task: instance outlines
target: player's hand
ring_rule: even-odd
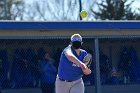
[[[86,64],[85,64],[81,62],[80,65],[80,66],[82,70],[87,69],[87,68]]]
[[[85,65],[87,64],[81,63],[80,62],[80,66],[84,74],[87,75],[91,74],[91,70]]]
[[[91,74],[91,70],[87,68],[88,69],[84,69],[83,72],[86,76],[87,75]]]

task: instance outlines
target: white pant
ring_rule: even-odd
[[[57,76],[55,84],[55,89],[56,93],[84,93],[84,89],[85,91],[83,80],[81,79],[74,81],[71,82],[61,81]]]

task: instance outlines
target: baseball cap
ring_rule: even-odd
[[[71,36],[71,40],[72,42],[77,41],[82,42],[82,38],[80,34],[74,34]]]

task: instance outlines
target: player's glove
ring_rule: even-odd
[[[88,68],[90,68],[92,60],[92,55],[90,53],[86,53],[88,54],[83,58],[83,63],[85,63],[86,64]]]

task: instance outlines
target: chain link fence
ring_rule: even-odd
[[[131,39],[118,39],[100,40],[100,57],[100,66],[101,84],[104,85],[112,85],[129,84],[139,84],[140,76],[140,64],[139,59],[140,55],[139,44],[139,39],[129,38]]]
[[[57,74],[57,70],[59,63],[59,58],[63,49],[70,43],[70,39],[3,39],[5,40],[0,40],[0,73],[0,88],[3,89],[12,89],[33,88],[41,88],[42,91],[49,91],[54,92],[55,85],[54,87],[55,78]],[[100,72],[100,76],[101,86],[109,85],[110,86],[119,85],[117,86],[126,85],[124,86],[131,85],[139,85],[140,83],[140,61],[139,63],[140,51],[139,46],[140,46],[139,42],[140,38],[127,38],[123,39],[117,38],[110,38],[108,39],[99,39],[99,54]],[[91,74],[87,76],[83,76],[83,79],[86,87],[89,86],[96,86],[95,81],[95,63],[96,65],[95,58],[95,50],[94,38],[84,38],[83,40],[83,44],[82,48],[83,48],[93,55],[93,61],[91,67],[92,72]],[[90,92],[86,92],[89,93],[94,93],[94,91]],[[48,61],[49,60],[48,64],[46,61]]]

